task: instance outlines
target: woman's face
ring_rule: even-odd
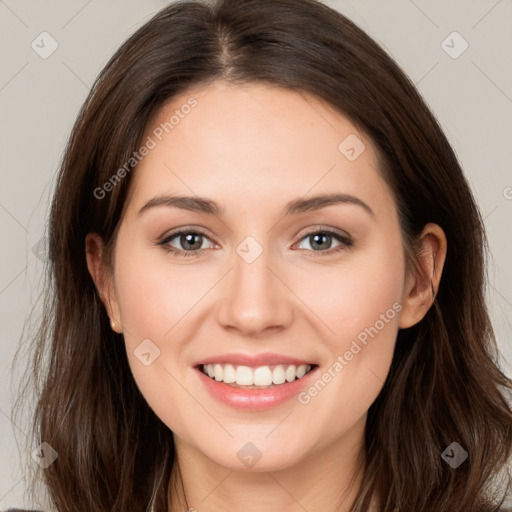
[[[379,175],[373,144],[348,119],[314,98],[276,87],[258,85],[232,86],[219,82],[178,96],[149,122],[143,141],[145,155],[135,170],[116,244],[110,314],[122,328],[132,374],[149,405],[174,434],[177,441],[212,462],[233,469],[265,471],[287,468],[325,452],[361,444],[367,411],[381,389],[391,363],[406,286],[404,256],[396,208],[389,188]],[[251,378],[260,383],[283,382],[269,387],[247,388]],[[203,373],[201,364],[212,363],[213,379]],[[238,380],[240,387],[215,379]],[[313,370],[298,380],[305,366]],[[338,200],[319,199],[337,194]]]

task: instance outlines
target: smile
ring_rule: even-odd
[[[315,364],[280,364],[268,366],[250,366],[230,364],[211,363],[194,366],[195,371],[208,395],[217,402],[235,409],[254,412],[270,409],[293,399],[310,385],[318,372],[319,366]]]
[[[200,365],[203,373],[218,382],[222,382],[233,387],[243,387],[247,389],[265,389],[291,382],[302,378],[312,369],[312,365],[308,364],[297,365],[289,364],[269,365],[254,367],[245,366],[241,365],[237,366],[230,364],[222,364],[221,363]]]

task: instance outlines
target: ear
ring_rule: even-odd
[[[105,257],[104,243],[100,235],[96,233],[89,233],[85,238],[87,264],[89,272],[93,280],[110,319],[112,328],[116,333],[122,333],[122,325],[120,320],[119,307],[115,290],[112,272],[109,266],[106,264]]]
[[[409,269],[407,272],[402,300],[402,309],[400,317],[399,327],[403,329],[413,326],[423,318],[433,303],[438,290],[447,251],[447,242],[445,234],[441,227],[436,224],[429,223],[424,228],[420,236],[421,250],[418,258],[420,265],[413,269]]]

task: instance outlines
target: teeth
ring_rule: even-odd
[[[281,384],[285,382],[286,380],[286,374],[283,366],[282,365],[278,365],[273,369],[272,374],[272,380],[273,384]]]
[[[234,383],[236,380],[236,373],[235,368],[231,365],[225,365],[223,369],[223,373],[222,378],[223,382],[228,383]]]
[[[286,382],[291,382],[302,377],[311,370],[312,365],[286,365],[264,366],[253,368],[246,366],[234,366],[230,364],[217,364],[202,365],[202,371],[211,378],[225,383],[240,386],[258,386],[262,387],[282,384]]]
[[[254,380],[253,372],[250,367],[243,366],[239,366],[236,370],[236,380],[235,382],[239,385],[254,385]]]
[[[302,378],[306,373],[307,369],[306,365],[302,365],[297,368],[297,374],[296,372],[297,378]]]
[[[286,371],[285,376],[286,380],[289,382],[295,380],[296,376],[296,367],[292,366],[289,366]]]

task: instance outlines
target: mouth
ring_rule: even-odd
[[[212,380],[234,388],[247,389],[269,389],[279,387],[301,379],[316,369],[319,366],[315,364],[300,364],[302,365],[288,364],[266,365],[254,367],[249,366],[217,363],[210,364],[200,364],[195,367]]]

